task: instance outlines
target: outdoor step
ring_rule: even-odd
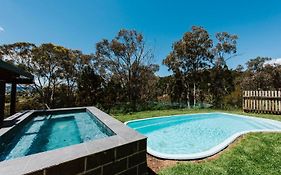
[[[281,127],[279,126],[274,125],[266,121],[257,121],[256,123],[262,126],[266,129],[281,129]]]
[[[275,123],[271,122],[268,122],[267,124],[277,129],[280,129],[281,131],[281,124],[279,125]]]
[[[8,147],[8,150],[3,151],[8,153],[5,155],[5,159],[9,159],[13,158],[18,157],[20,156],[18,155],[25,156],[31,146],[32,146],[33,142],[36,138],[38,133],[42,127],[44,125],[45,121],[48,117],[42,117],[42,119],[39,119],[35,121],[33,121],[33,123],[30,127],[29,126],[25,132],[24,130],[23,136],[20,137],[22,138],[16,138],[11,142],[15,141],[15,144],[10,147]],[[22,149],[25,148],[25,150]]]

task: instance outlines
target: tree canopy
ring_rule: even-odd
[[[145,40],[142,34],[134,30],[121,29],[112,39],[103,39],[96,44],[95,52],[91,54],[85,54],[80,51],[49,43],[38,45],[26,42],[0,45],[0,59],[4,60],[19,66],[32,73],[35,77],[35,84],[25,93],[19,93],[27,99],[18,109],[42,108],[46,105],[52,108],[61,107],[94,105],[108,111],[115,110],[126,112],[155,108],[180,107],[202,107],[206,104],[219,108],[223,108],[227,106],[241,106],[241,95],[243,90],[280,90],[281,78],[281,65],[275,64],[268,64],[271,58],[265,57],[257,57],[248,61],[245,68],[241,64],[235,69],[230,69],[227,64],[228,59],[236,59],[238,36],[224,32],[219,32],[212,36],[204,27],[193,26],[190,31],[183,34],[182,38],[172,44],[171,52],[163,60],[163,64],[173,72],[170,76],[160,77],[156,74],[160,66],[154,63],[154,53]]]

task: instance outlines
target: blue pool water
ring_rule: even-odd
[[[67,112],[69,113],[50,114],[37,116],[28,122],[24,127],[20,128],[17,132],[13,133],[9,139],[0,143],[0,161],[11,159],[24,156],[46,151],[64,147],[85,142],[92,140],[97,139],[108,137],[115,134],[94,116],[86,112]]]
[[[250,117],[226,114],[222,113],[211,113],[207,114],[197,114],[163,117],[140,120],[132,121],[127,123],[128,126],[140,132],[148,137],[148,152],[153,155],[158,157],[172,159],[193,159],[207,157],[223,149],[237,137],[243,133],[251,131],[281,131],[281,122]]]

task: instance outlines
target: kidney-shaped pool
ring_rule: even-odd
[[[146,119],[135,120],[126,122],[128,126],[145,135],[148,137],[148,142],[147,149],[148,153],[159,158],[183,160],[192,159],[197,159],[207,157],[213,155],[222,150],[226,147],[238,137],[243,134],[250,132],[281,132],[281,122],[272,120],[224,113],[206,113],[202,114],[194,114],[170,116],[158,117]]]

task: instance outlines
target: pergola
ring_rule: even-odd
[[[14,114],[16,110],[16,96],[17,84],[30,84],[34,83],[34,79],[33,75],[13,65],[8,63],[1,60],[0,61],[0,126],[3,124],[5,107],[5,99],[6,83],[11,84],[10,109],[10,115]]]

